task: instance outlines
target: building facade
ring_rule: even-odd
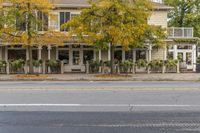
[[[195,71],[196,55],[196,43],[182,43],[174,41],[174,38],[193,38],[193,30],[181,28],[182,31],[178,31],[175,28],[169,31],[169,37],[166,41],[167,45],[163,48],[154,48],[150,45],[147,45],[146,48],[140,49],[132,49],[129,51],[124,51],[121,46],[117,46],[115,50],[115,58],[122,61],[127,60],[132,60],[135,62],[140,59],[144,59],[148,61],[155,60],[165,60],[170,57],[177,60],[178,55],[182,56],[182,61],[186,63],[186,68]],[[86,44],[78,44],[71,42],[66,44],[63,46],[39,46],[33,48],[33,59],[38,60],[61,60],[64,64],[64,68],[63,72],[85,72],[85,67],[86,61],[91,60],[95,60],[110,61],[110,50],[98,50]],[[50,13],[51,15],[47,18],[40,15],[42,19],[45,19],[47,27],[56,31],[65,32],[65,30],[61,29],[61,25],[70,20],[74,16],[81,14],[81,9],[85,8],[89,8],[90,5],[88,5],[87,0],[53,0],[56,8]],[[167,15],[171,8],[165,5],[160,1],[153,1],[154,9],[151,16],[148,20],[148,24],[161,26],[164,28],[168,29],[167,20]],[[0,59],[7,61],[15,59],[20,59],[29,60],[27,48],[21,47],[20,45],[12,46],[8,44],[0,45]],[[180,36],[176,36],[176,34],[181,34]],[[45,30],[42,26],[41,30]],[[50,18],[53,17],[53,19]]]

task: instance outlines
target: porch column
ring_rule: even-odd
[[[72,66],[73,64],[73,52],[72,45],[69,45],[69,65]]]
[[[58,55],[59,57],[58,53],[59,55],[58,46],[56,46],[56,47],[56,60],[60,60],[59,59]]]
[[[48,60],[51,60],[51,49],[52,49],[51,45],[48,45],[48,49],[47,47],[48,51]],[[48,67],[48,73],[51,73],[50,67]]]
[[[42,60],[42,46],[38,46],[38,60]],[[39,66],[39,73],[43,72],[42,71],[42,66]]]
[[[5,61],[8,61],[8,46],[5,46]]]
[[[99,50],[99,61],[103,60],[102,59],[101,50]]]
[[[149,61],[149,49],[145,50],[146,54],[146,61]]]
[[[4,47],[0,46],[0,58],[2,61],[2,48]]]
[[[96,50],[94,48],[93,52],[94,56],[94,61],[98,60],[97,59],[96,54]]]
[[[26,60],[29,60],[29,54],[28,47],[26,47]]]
[[[9,65],[10,67],[8,60],[8,46],[5,46],[5,60],[7,64],[6,69],[6,74],[10,74],[10,70]]]
[[[178,59],[177,56],[178,56],[177,53],[177,45],[173,45],[174,53],[173,52],[173,57],[176,61]]]
[[[133,49],[133,61],[135,64],[136,60],[136,50]]]
[[[152,59],[152,45],[149,46],[148,55],[148,61],[151,61]]]
[[[197,47],[195,43],[192,47],[192,57],[193,63],[192,61],[193,67],[193,71],[196,71],[196,47]]]
[[[111,45],[109,43],[108,50],[108,61],[112,60],[111,59],[111,54],[110,56],[111,52],[110,54]]]
[[[122,50],[122,61],[123,61],[127,60],[125,58],[125,52],[126,51]]]
[[[165,46],[164,51],[164,59],[162,60],[167,60],[167,55],[168,51],[167,50],[167,46]]]
[[[80,64],[83,65],[84,64],[83,59],[84,58],[83,55],[83,46],[80,46],[81,50],[80,51]]]
[[[38,60],[41,60],[42,58],[42,46],[39,46],[38,49]]]

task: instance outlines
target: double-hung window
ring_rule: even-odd
[[[70,19],[70,12],[60,12],[60,31],[68,31],[68,28],[63,28],[65,29],[61,28],[63,24],[69,21]]]

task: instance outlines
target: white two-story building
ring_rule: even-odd
[[[196,43],[184,43],[176,41],[175,39],[182,38],[193,38],[193,29],[177,28],[169,28],[169,38],[165,40],[167,45],[163,48],[155,48],[150,45],[143,49],[138,48],[127,51],[122,50],[122,46],[116,46],[115,57],[121,61],[130,59],[135,62],[140,59],[145,59],[149,61],[157,59],[160,60],[165,60],[171,57],[176,60],[178,56],[182,56],[182,61],[186,63],[188,69],[195,71],[196,55]],[[86,44],[78,44],[73,42],[69,42],[62,46],[53,46],[49,44],[49,46],[39,46],[33,48],[33,59],[51,60],[51,59],[60,60],[64,61],[64,72],[71,72],[75,71],[84,72],[86,60],[100,60],[105,61],[110,60],[110,50],[98,50],[93,47]],[[47,27],[56,31],[65,31],[61,27],[61,25],[70,20],[74,16],[81,14],[81,9],[90,7],[86,0],[52,0],[56,8],[52,11],[50,16],[54,16],[52,20],[51,17],[40,17],[46,21],[45,26],[40,28],[43,30],[48,30],[43,28]],[[154,9],[151,16],[148,21],[149,24],[162,26],[164,28],[168,29],[167,20],[168,20],[167,15],[172,8],[163,4],[161,0],[152,0],[153,2]],[[8,44],[2,44],[0,47],[0,59],[7,61],[13,59],[20,59],[28,60],[28,50],[20,45],[12,46]]]

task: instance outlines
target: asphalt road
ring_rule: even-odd
[[[200,82],[119,82],[49,82],[0,82],[0,133],[136,133],[196,133],[200,132]]]

